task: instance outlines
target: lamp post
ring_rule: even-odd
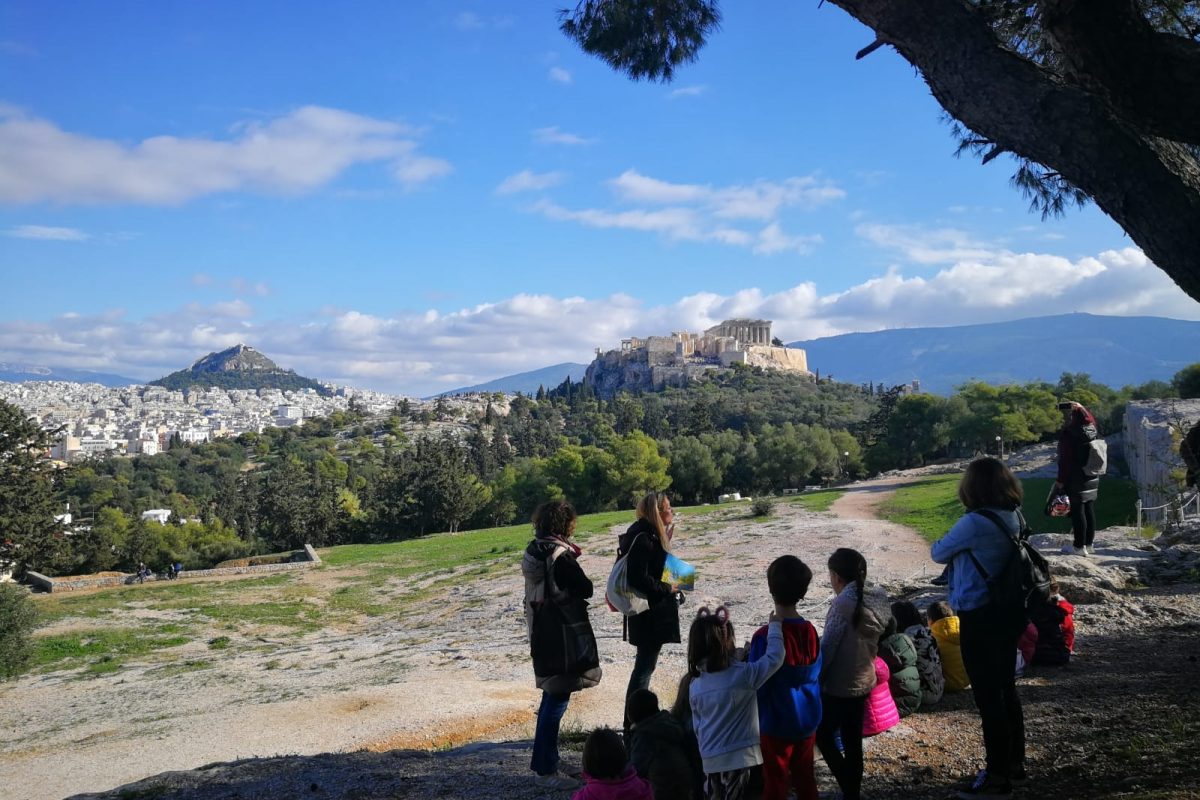
[[[1002,436],[998,435],[995,438],[997,445],[1000,460],[1004,460],[1003,441]]]

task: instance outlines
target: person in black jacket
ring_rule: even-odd
[[[593,585],[576,561],[582,551],[571,539],[578,515],[569,503],[559,500],[542,504],[533,514],[535,536],[524,553],[521,567],[525,582],[524,602],[526,622],[535,668],[535,684],[543,692],[536,723],[531,769],[537,774],[536,781],[541,788],[560,790],[577,788],[581,783],[573,777],[560,773],[558,740],[560,724],[572,692],[597,685],[601,675],[598,660],[589,668],[564,674],[542,674],[537,664],[563,661],[563,640],[561,636],[535,637],[534,617],[540,605],[550,603],[563,607],[581,603],[586,621],[586,600],[593,595]],[[589,626],[585,626],[590,637],[591,653],[595,655],[595,642]]]
[[[637,520],[618,540],[619,555],[628,553],[628,580],[631,587],[647,599],[649,606],[647,610],[627,619],[628,641],[636,647],[636,655],[627,690],[626,699],[636,690],[648,688],[663,644],[681,642],[678,588],[661,581],[673,531],[673,512],[669,499],[665,494],[653,492],[646,495],[639,503],[636,510]]]
[[[1058,439],[1058,472],[1054,489],[1055,493],[1064,493],[1069,497],[1073,536],[1073,543],[1063,548],[1064,554],[1091,555],[1095,532],[1094,502],[1097,498],[1100,479],[1099,475],[1088,475],[1084,470],[1090,451],[1090,444],[1098,435],[1095,418],[1083,405],[1073,401],[1065,401],[1058,404],[1064,420]]]

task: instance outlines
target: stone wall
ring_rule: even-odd
[[[1185,467],[1177,449],[1182,437],[1190,427],[1200,421],[1200,400],[1150,400],[1130,402],[1126,409],[1123,426],[1124,454],[1132,478],[1138,486],[1139,496],[1144,506],[1157,506],[1169,502],[1179,490],[1178,476]]]
[[[313,547],[306,544],[303,550],[293,552],[293,558],[303,559],[283,563],[222,567],[203,570],[186,570],[182,572],[179,579],[202,577],[268,573],[307,569],[320,564],[321,560]],[[37,588],[50,593],[75,591],[116,586],[136,582],[136,574],[118,573],[101,576],[65,576],[51,578],[35,572],[27,572],[29,582]],[[152,574],[147,581],[167,580]]]

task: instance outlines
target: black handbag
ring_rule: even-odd
[[[580,599],[561,604],[549,600],[541,602],[534,608],[531,652],[535,675],[539,677],[564,676],[581,676],[599,667],[598,649],[587,611],[588,605],[585,600]]]

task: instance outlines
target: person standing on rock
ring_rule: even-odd
[[[663,493],[651,492],[641,499],[636,510],[636,521],[618,540],[618,556],[628,554],[627,568],[629,586],[648,600],[648,609],[627,619],[627,639],[637,650],[627,689],[626,702],[635,690],[648,688],[663,644],[681,642],[679,615],[680,594],[677,588],[663,581],[664,568],[674,530],[673,511],[669,498]],[[629,720],[625,719],[625,728],[629,728]]]
[[[1095,418],[1083,405],[1073,401],[1065,401],[1058,404],[1058,408],[1063,414],[1063,424],[1059,432],[1057,454],[1058,471],[1054,491],[1068,495],[1070,503],[1070,516],[1072,523],[1073,543],[1063,548],[1063,554],[1092,555],[1096,527],[1094,505],[1098,495],[1100,476],[1088,474],[1085,470],[1090,450],[1090,443],[1096,439],[1098,434]]]
[[[537,687],[543,691],[536,724],[531,767],[541,788],[561,790],[577,788],[581,783],[572,776],[560,773],[558,740],[560,724],[572,693],[598,684],[601,675],[595,641],[587,615],[587,599],[593,595],[593,585],[577,562],[581,549],[570,540],[576,525],[576,512],[569,503],[560,500],[541,504],[533,515],[535,537],[526,548],[521,566],[525,582],[524,607]]]
[[[1018,511],[1023,495],[1020,483],[1003,463],[991,456],[971,461],[960,483],[957,496],[967,511],[946,535],[932,545],[931,556],[936,563],[953,563],[950,584],[950,604],[957,610],[961,629],[960,639],[962,658],[980,716],[986,757],[986,768],[979,772],[971,784],[958,792],[958,798],[1010,798],[1014,782],[1025,781],[1025,731],[1022,708],[1016,689],[1014,664],[1017,642],[1027,623],[1024,606],[1000,607],[992,603],[985,575],[998,575],[1009,562],[1013,552],[1012,537],[1022,526]],[[998,523],[975,511],[989,511],[1008,528],[1002,531]]]

